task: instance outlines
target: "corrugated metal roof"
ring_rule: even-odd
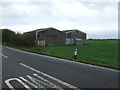
[[[63,32],[68,33],[78,31],[82,33],[85,33],[86,35],[86,33],[76,29],[71,29],[73,30],[63,30]]]
[[[32,31],[26,32],[25,33],[33,32],[40,31],[38,32],[48,30],[50,29],[53,29],[58,30],[52,27],[48,27],[50,28],[45,28],[37,29]]]
[[[26,32],[24,33],[34,32],[39,31],[39,32],[51,29],[54,29],[59,31],[61,30],[56,29],[52,27],[47,27],[49,28],[45,28],[37,29],[32,31]],[[68,33],[78,31],[85,34],[87,33],[81,31],[77,29],[72,29],[70,30],[64,30],[61,32],[66,33]]]

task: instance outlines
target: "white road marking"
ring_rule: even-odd
[[[29,79],[37,85],[40,87],[38,88],[45,88],[39,83],[43,83],[43,82],[39,80],[28,75],[26,75]]]
[[[0,54],[0,56],[2,56],[6,58],[8,58],[8,57],[2,54]]]
[[[56,88],[61,90],[65,90],[59,86],[56,85],[46,79],[45,79],[41,77],[36,74],[32,74],[35,76],[49,84],[52,88]]]
[[[76,87],[65,82],[56,78],[45,73],[35,69],[29,66],[22,63],[19,64],[33,71],[43,75],[61,84],[68,87],[69,88],[73,88],[79,90],[80,90],[80,89]]]
[[[25,82],[29,84],[35,88],[40,88],[38,86],[30,82],[24,78],[22,77],[18,77],[21,79]]]
[[[23,86],[29,90],[33,90],[31,88],[19,79],[17,78],[10,78],[12,79],[7,79],[5,82],[7,85],[11,90],[15,90],[15,89],[10,83],[10,81],[15,80],[22,84]]]
[[[50,58],[61,60],[67,62],[74,63],[82,65],[86,65],[86,66],[98,68],[102,69],[107,70],[118,72],[120,72],[119,70],[112,69],[104,67],[93,65],[79,62],[72,61],[59,58],[45,55],[39,54],[34,53],[20,50],[8,47],[3,46],[6,48],[8,48],[12,50],[18,51],[24,53],[30,54],[34,55],[41,56],[45,57]]]

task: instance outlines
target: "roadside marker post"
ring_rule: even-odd
[[[77,57],[77,49],[76,47],[74,54],[74,59],[78,58]]]

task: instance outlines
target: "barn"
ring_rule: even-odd
[[[24,33],[24,34],[28,34],[32,35],[34,39],[36,44],[42,46],[50,46],[61,45],[65,45],[65,36],[66,34],[65,33],[54,28],[50,27],[51,28],[45,28],[39,29],[29,32]]]
[[[77,29],[73,29],[71,30],[65,30],[62,32],[66,33],[66,44],[69,45],[82,45],[86,44],[86,33],[78,30]]]

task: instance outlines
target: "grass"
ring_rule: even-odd
[[[75,61],[80,62],[82,62],[96,65],[101,66],[102,66],[115,69],[120,69],[118,66],[118,41],[116,40],[110,40],[98,41],[92,40],[90,41],[89,39],[88,44],[89,45],[79,45],[75,46],[77,45],[69,46],[71,45],[67,46],[55,46],[47,47],[49,46],[44,47],[40,47],[24,48],[19,48],[19,49],[31,52],[34,52],[35,53],[48,55],[62,58]],[[74,53],[74,51],[77,47],[78,51],[77,59],[73,59]]]

